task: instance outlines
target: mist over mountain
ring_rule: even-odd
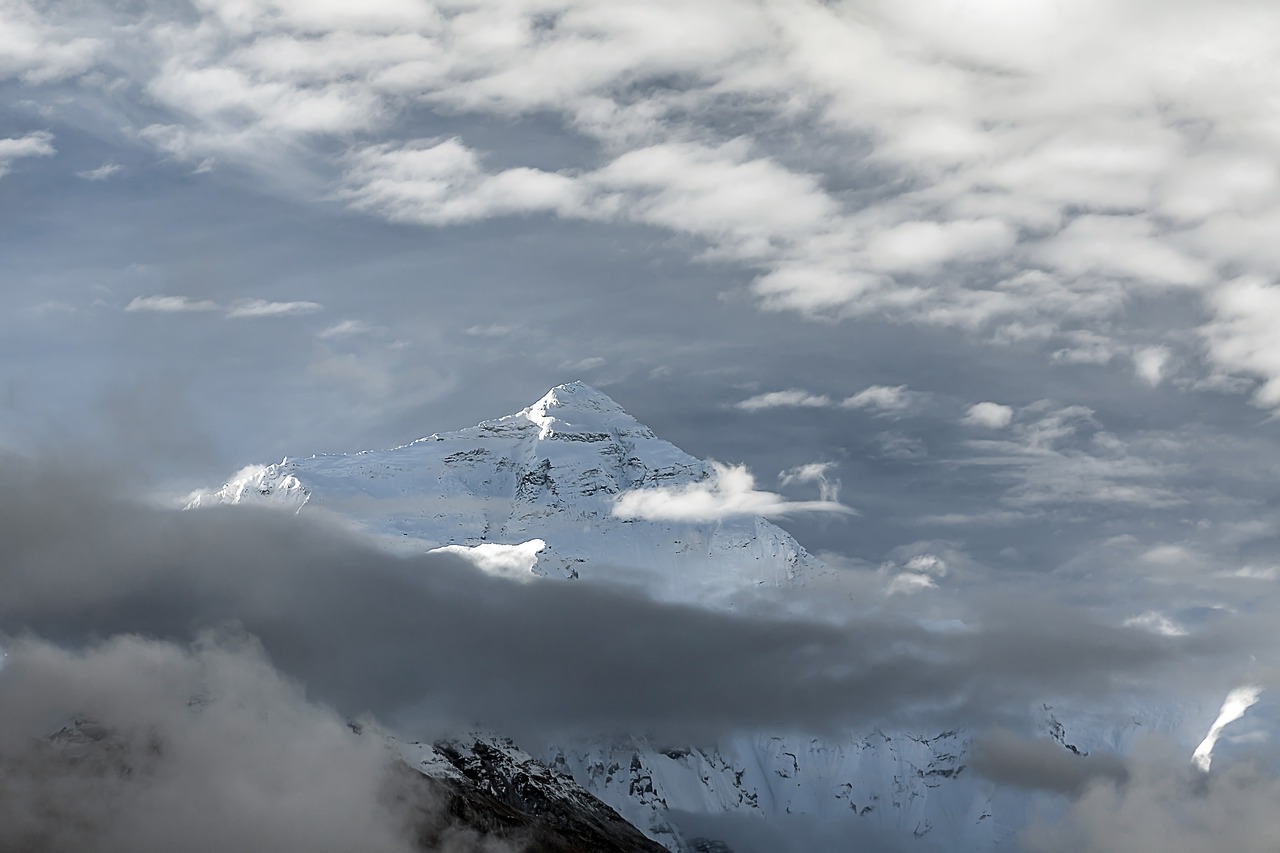
[[[0,0],[0,649],[0,848],[11,849],[666,849],[702,853],[1013,849],[1026,852],[1272,850],[1276,833],[1280,420],[1280,124],[1271,120],[1280,79],[1280,9],[1260,0],[915,0],[183,0],[152,2]]]
[[[153,706],[176,720],[225,695],[211,658],[280,682],[297,715],[318,715],[342,741],[343,720],[365,716],[425,772],[448,779],[489,750],[503,759],[480,782],[490,797],[539,756],[549,780],[563,773],[671,850],[688,851],[698,838],[722,838],[736,850],[821,848],[849,838],[882,849],[985,849],[1018,844],[1045,800],[1070,803],[1103,786],[1120,796],[1145,775],[1143,738],[1161,735],[1194,792],[1191,750],[1208,732],[1235,664],[1263,627],[1232,619],[1184,636],[1163,634],[1011,585],[949,600],[946,620],[917,612],[892,591],[903,576],[930,571],[922,562],[893,574],[825,565],[756,511],[846,513],[836,501],[789,502],[664,443],[599,391],[572,383],[514,415],[385,451],[294,459],[245,471],[177,512],[121,500],[109,479],[52,461],[6,460],[9,491],[4,517],[4,692],[17,745],[77,718],[182,743],[186,724],[156,722]],[[177,680],[136,689],[110,669],[169,659]],[[651,520],[624,509],[633,495],[662,495],[669,511]],[[389,825],[374,784],[360,808]],[[403,745],[438,742],[425,759]],[[309,736],[286,723],[283,743]],[[370,773],[380,764],[366,737]]]

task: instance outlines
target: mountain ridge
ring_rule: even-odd
[[[732,610],[741,596],[801,589],[832,571],[774,523],[753,515],[710,521],[661,521],[619,517],[612,511],[620,495],[639,489],[688,489],[715,477],[714,467],[661,439],[606,395],[580,382],[560,385],[518,412],[449,433],[435,433],[389,450],[312,456],[244,469],[225,485],[190,502],[191,509],[214,503],[275,506],[344,519],[396,552],[444,551],[467,558],[483,570],[528,582],[535,577],[626,582],[659,599]],[[684,830],[690,815],[791,825],[807,817],[822,829],[913,850],[991,850],[1009,842],[1028,809],[1028,798],[975,776],[968,763],[972,737],[965,731],[907,732],[877,730],[821,739],[800,731],[746,733],[676,749],[651,743],[641,734],[606,742],[523,744],[549,767],[567,775],[650,837],[677,853],[692,851],[696,832]],[[1041,732],[1079,749],[1116,747],[1132,739],[1136,728],[1088,720],[1080,731],[1060,712],[1042,719]],[[479,737],[480,750],[501,748],[501,736]]]

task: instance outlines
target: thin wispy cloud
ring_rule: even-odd
[[[193,299],[183,296],[161,295],[137,296],[127,304],[124,310],[128,312],[173,313],[211,312],[220,310],[219,305],[212,300]]]
[[[136,296],[125,307],[125,312],[176,313],[201,313],[218,312],[228,319],[246,319],[284,317],[312,314],[324,309],[319,303],[304,301],[279,302],[260,299],[240,299],[226,306],[209,299],[193,299],[185,296],[165,295]],[[353,333],[351,328],[335,334],[339,336]]]
[[[1168,508],[1186,503],[1187,499],[1169,480],[1180,471],[1176,464],[1133,448],[1103,428],[1091,410],[1078,406],[1056,407],[1044,402],[1023,410],[1018,421],[1012,424],[1012,437],[970,440],[969,446],[978,452],[962,464],[989,467],[1000,472],[1013,483],[1001,500],[1009,509],[1042,511],[1057,506],[1084,505],[1129,505],[1153,509]]]
[[[303,301],[295,301],[281,302],[258,299],[246,299],[237,301],[226,309],[226,316],[231,319],[294,316],[316,313],[324,307],[317,302]]]
[[[480,324],[471,326],[465,329],[465,334],[478,337],[502,337],[508,335],[514,331],[513,327],[501,324]]]
[[[850,409],[863,409],[884,414],[895,414],[904,412],[912,406],[917,396],[908,390],[906,385],[892,386],[875,385],[867,388],[843,400],[840,404],[841,408]]]
[[[89,170],[77,172],[77,176],[90,181],[101,181],[105,180],[121,171],[122,167],[118,164],[112,163],[106,163],[99,167]]]
[[[370,334],[376,330],[373,326],[362,320],[345,320],[321,330],[317,335],[320,339],[337,339],[355,337]]]
[[[790,389],[781,391],[767,392],[750,397],[735,404],[737,408],[747,411],[758,411],[766,409],[794,407],[805,408],[825,408],[833,405],[830,397],[823,395],[817,395],[798,389]]]
[[[837,466],[832,462],[816,462],[806,464],[782,471],[779,475],[779,484],[784,487],[794,484],[807,483],[814,483],[818,485],[821,500],[835,502],[839,500],[839,493],[841,485],[839,479],[830,476]]]

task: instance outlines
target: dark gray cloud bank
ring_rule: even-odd
[[[1181,639],[1106,624],[1081,611],[1014,596],[966,606],[972,628],[933,630],[892,611],[834,622],[798,621],[766,608],[734,614],[653,603],[630,590],[597,583],[512,583],[440,555],[401,559],[292,515],[226,510],[182,514],[123,502],[65,472],[11,472],[8,480],[27,486],[10,490],[0,527],[5,551],[0,619],[9,635],[27,633],[74,646],[125,633],[188,642],[200,631],[234,625],[260,640],[273,661],[317,698],[352,716],[367,711],[387,720],[412,720],[415,712],[447,724],[474,723],[505,731],[654,731],[666,736],[712,735],[742,727],[838,727],[908,719],[916,707],[925,718],[942,705],[949,717],[977,714],[1055,694],[1106,695],[1129,679],[1150,678],[1173,665],[1213,664],[1236,651],[1238,639],[1221,630]]]
[[[928,629],[892,608],[838,621],[801,621],[757,604],[736,615],[655,603],[605,584],[546,581],[518,585],[444,557],[399,558],[296,515],[228,509],[183,513],[123,501],[90,467],[7,458],[0,522],[0,621],[7,656],[0,672],[0,729],[8,844],[39,836],[49,849],[161,849],[190,833],[210,849],[351,849],[403,849],[411,836],[377,739],[354,737],[344,720],[370,716],[413,738],[476,724],[527,737],[646,731],[660,741],[704,740],[745,728],[833,731],[879,725],[1019,725],[1024,709],[1050,696],[1103,705],[1118,694],[1192,690],[1260,644],[1258,626],[1247,621],[1208,625],[1191,637],[1173,637],[1107,623],[1088,611],[1029,595],[954,602],[968,628]],[[1240,807],[1257,806],[1255,833],[1270,827],[1265,797],[1273,777],[1238,766],[1207,781],[1190,772],[1185,755],[1078,756],[997,728],[975,744],[975,770],[1000,783],[1072,796],[1065,817],[1032,824],[1028,849],[1107,849],[1127,822],[1168,820],[1188,803],[1211,831]],[[93,720],[125,745],[128,777],[108,758],[67,768],[41,739],[76,715]],[[465,850],[484,841],[463,835],[450,841]]]

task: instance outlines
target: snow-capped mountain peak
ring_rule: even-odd
[[[525,418],[539,427],[539,439],[547,439],[559,434],[622,429],[630,431],[642,426],[607,395],[578,380],[554,387],[538,401],[517,413],[514,417]]]
[[[807,576],[826,569],[782,529],[763,518],[742,517],[711,521],[650,520],[618,517],[614,512],[620,495],[650,488],[682,488],[714,476],[714,466],[659,438],[605,394],[579,381],[553,387],[542,399],[515,413],[453,432],[433,434],[393,449],[286,459],[273,465],[245,467],[220,488],[194,496],[188,508],[217,504],[257,504],[281,506],[301,512],[329,511],[399,551],[413,553],[442,549],[472,557],[480,568],[508,575],[528,570],[537,575],[570,578],[590,576],[639,584],[658,598],[725,607],[740,592],[762,586],[803,586]]]
[[[732,607],[744,590],[803,588],[813,575],[829,571],[784,531],[761,516],[703,521],[621,517],[613,512],[621,496],[650,488],[675,494],[714,475],[713,467],[659,438],[606,395],[580,382],[557,386],[525,410],[454,432],[434,434],[389,450],[289,458],[277,464],[244,468],[221,488],[192,500],[192,508],[211,503],[281,505],[301,513],[330,512],[401,552],[442,551],[469,559],[482,570],[530,582],[536,577],[625,581],[656,597],[714,608]],[[639,736],[623,741],[530,745],[552,767],[561,770],[673,852],[695,850],[680,829],[678,813],[789,824],[799,820],[921,844],[918,849],[989,850],[1008,840],[1027,804],[1017,797],[1007,802],[967,768],[969,735],[961,731],[885,733],[878,730],[819,739],[802,733],[752,733],[676,751],[657,748]],[[1086,720],[1082,730],[1051,717],[1050,733],[1070,751],[1117,744],[1142,728]]]

